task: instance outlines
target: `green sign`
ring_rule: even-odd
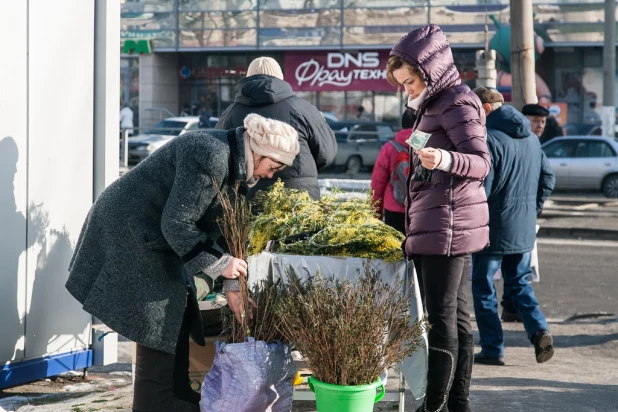
[[[122,53],[127,54],[151,54],[150,40],[132,40],[128,39],[124,41]]]

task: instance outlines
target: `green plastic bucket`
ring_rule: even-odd
[[[317,410],[319,412],[372,412],[374,404],[384,397],[385,389],[383,383],[379,380],[372,384],[355,386],[343,386],[323,383],[311,376],[308,381],[310,389],[315,393]],[[380,389],[380,393],[376,394],[376,389]]]

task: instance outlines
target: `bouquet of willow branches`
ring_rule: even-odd
[[[397,281],[392,285],[388,285],[381,278],[380,273],[367,263],[355,282],[337,279],[333,276],[322,277],[319,273],[303,284],[296,276],[290,276],[286,295],[277,308],[283,334],[302,353],[314,375],[321,382],[339,385],[363,385],[375,382],[384,369],[402,361],[422,345],[422,335],[430,327],[424,319],[412,319],[409,313],[409,295],[402,292],[402,281]]]
[[[238,278],[240,288],[242,311],[240,315],[240,320],[229,310],[224,313],[224,322],[231,330],[230,343],[242,343],[250,336],[259,341],[271,342],[276,340],[284,342],[284,338],[280,332],[277,318],[274,314],[274,308],[282,298],[284,290],[280,281],[274,282],[272,278],[262,281],[255,286],[253,290],[249,289],[247,276],[241,275]],[[238,193],[238,184],[233,193],[217,190],[217,195],[223,210],[223,216],[218,222],[231,255],[237,258],[246,260],[251,217],[250,205],[246,198]],[[255,302],[255,308],[250,302],[250,298]]]

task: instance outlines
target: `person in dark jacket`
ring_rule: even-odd
[[[490,159],[486,144],[485,116],[477,96],[460,79],[446,36],[437,25],[428,25],[412,31],[406,35],[392,48],[387,65],[387,79],[394,85],[402,86],[408,95],[408,110],[412,110],[417,117],[413,136],[421,131],[430,135],[425,147],[412,153],[406,207],[406,237],[402,246],[408,259],[415,259],[417,273],[422,280],[428,320],[432,327],[428,334],[429,350],[426,397],[419,411],[470,411],[468,398],[473,364],[474,343],[465,294],[471,254],[487,247],[489,238],[489,218],[485,192],[482,183],[489,170]]]
[[[531,254],[536,236],[536,218],[554,188],[555,178],[548,161],[540,147],[539,139],[532,133],[529,120],[511,106],[504,106],[502,96],[499,92],[482,87],[475,89],[487,114],[488,145],[492,161],[492,168],[485,181],[485,185],[490,213],[490,246],[473,255],[472,288],[475,312],[481,340],[481,352],[475,356],[475,362],[494,365],[504,365],[504,336],[498,313],[498,308],[493,276],[501,267],[505,293],[511,298],[517,312],[522,318],[525,330],[534,346],[537,363],[549,361],[554,353],[553,342],[546,319],[541,310],[533,289],[526,279],[531,273]]]
[[[545,130],[547,119],[550,114],[549,110],[543,106],[536,104],[527,104],[522,107],[522,113],[529,121],[531,125],[531,131],[535,134],[540,138]]]
[[[321,197],[318,182],[318,171],[330,165],[335,158],[337,151],[337,143],[333,132],[327,124],[325,119],[315,106],[295,95],[289,83],[284,81],[281,69],[277,62],[269,57],[260,57],[252,61],[247,71],[247,77],[239,82],[236,88],[235,101],[221,115],[216,128],[225,130],[241,126],[245,116],[250,113],[257,113],[266,117],[279,120],[289,124],[299,133],[300,151],[292,166],[274,175],[271,179],[262,179],[249,193],[248,198],[252,199],[258,190],[266,190],[280,178],[287,188],[306,190],[314,201]]]
[[[98,318],[116,332],[137,343],[133,411],[199,411],[200,395],[191,389],[188,375],[189,359],[189,334],[199,345],[206,345],[196,294],[194,276],[217,278],[222,276],[229,307],[237,314],[241,311],[238,274],[246,274],[247,263],[228,254],[217,220],[222,217],[222,208],[217,196],[217,187],[224,191],[234,189],[236,182],[253,184],[257,178],[270,178],[277,171],[292,164],[299,150],[297,132],[287,124],[252,114],[245,119],[245,126],[227,131],[196,131],[177,137],[106,188],[92,206],[79,237],[70,266],[66,288],[83,306],[84,310]]]
[[[541,136],[540,137],[540,143],[542,144],[556,137],[563,136],[564,134],[562,129],[558,123],[555,117],[550,114],[546,119],[545,127]]]

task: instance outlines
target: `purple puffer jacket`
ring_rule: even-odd
[[[423,73],[429,94],[419,108],[417,122],[413,129],[432,134],[426,146],[449,151],[452,156],[452,167],[450,173],[434,169],[430,182],[411,181],[412,171],[408,183],[409,190],[407,206],[407,236],[402,246],[405,254],[410,258],[423,255],[443,255],[454,256],[468,254],[482,250],[489,244],[489,215],[483,180],[490,170],[490,158],[486,143],[485,115],[478,97],[467,86],[461,83],[446,36],[437,25],[429,25],[408,33],[391,49],[391,55],[400,56]],[[411,159],[415,168],[420,163],[418,156],[414,155]]]

